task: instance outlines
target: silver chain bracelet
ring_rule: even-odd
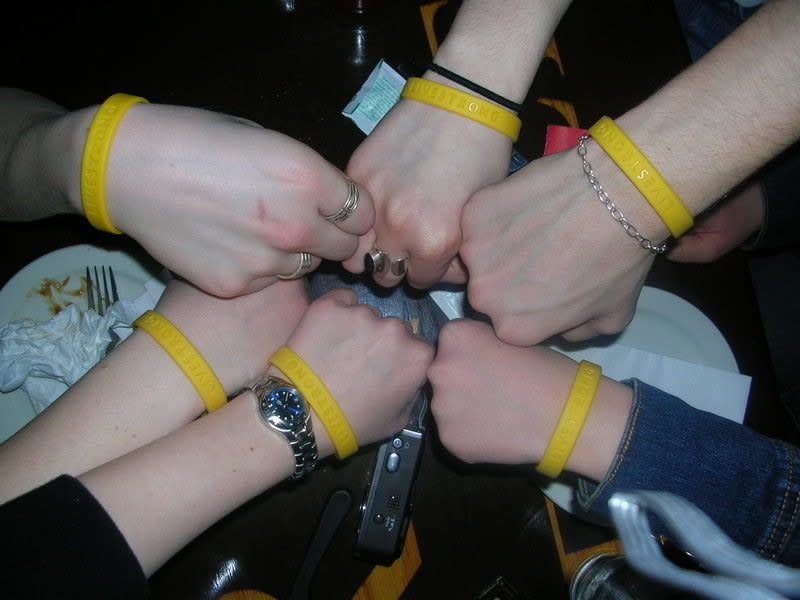
[[[628,235],[636,240],[642,248],[654,254],[664,254],[669,247],[666,241],[659,245],[654,244],[651,240],[644,238],[634,226],[633,224],[629,222],[623,213],[614,203],[610,198],[605,190],[596,178],[595,173],[591,165],[586,158],[587,151],[585,143],[590,135],[584,134],[578,139],[577,152],[582,161],[583,170],[591,187],[593,188],[601,202],[609,212],[612,218],[620,224]]]

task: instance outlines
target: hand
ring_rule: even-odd
[[[468,463],[488,462],[504,464],[533,464],[540,459],[569,390],[576,369],[574,361],[556,352],[538,347],[522,348],[499,341],[489,325],[473,320],[449,321],[440,333],[436,358],[427,373],[433,389],[432,408],[441,441],[450,452]]]
[[[425,382],[425,372],[433,357],[433,349],[427,342],[411,333],[406,323],[394,317],[381,318],[374,307],[358,304],[356,293],[347,289],[336,289],[314,301],[287,343],[322,379],[343,410],[361,446],[383,439],[401,430],[407,421],[415,391]],[[313,426],[320,456],[333,452],[331,440],[315,414]]]
[[[762,226],[764,218],[764,199],[759,184],[751,184],[713,209],[703,218],[685,235],[681,237],[667,255],[669,259],[677,262],[698,263],[708,263],[716,260],[739,246]]]
[[[285,343],[305,312],[308,302],[303,281],[280,281],[260,291],[231,299],[221,299],[207,294],[187,283],[172,279],[155,308],[166,317],[187,337],[209,363],[229,394],[235,393],[265,370],[270,356]]]
[[[488,325],[476,321],[458,320],[447,323],[440,333],[437,355],[427,374],[433,388],[432,409],[440,439],[447,449],[462,460],[471,463],[534,464],[540,461],[550,441],[572,386],[577,370],[575,361],[555,351],[540,347],[521,348],[500,342]],[[627,424],[632,403],[631,389],[603,376],[582,430],[567,464],[569,470],[598,481],[604,477],[613,461]]]
[[[407,257],[407,281],[416,288],[428,287],[443,279],[454,282],[464,282],[465,274],[457,259],[461,238],[460,216],[464,205],[471,194],[485,185],[501,180],[507,173],[511,148],[510,140],[492,129],[441,109],[410,100],[401,100],[359,147],[352,157],[347,169],[348,174],[367,188],[375,201],[376,218],[373,230],[360,238],[357,252],[343,264],[352,273],[362,272],[364,255],[377,246],[392,258]],[[385,286],[397,285],[403,278],[386,271],[374,276],[378,283]]]
[[[631,320],[639,293],[654,256],[637,245],[610,216],[587,183],[574,152],[564,152],[536,160],[501,183],[485,188],[474,195],[465,207],[462,224],[464,237],[460,254],[469,272],[468,297],[473,307],[489,316],[500,339],[517,345],[532,345],[560,333],[568,340],[578,340],[622,330]],[[645,228],[646,220],[642,214],[628,217],[651,239],[659,239]],[[609,186],[614,183],[614,176],[625,179],[611,167],[601,172],[608,173]],[[637,205],[644,211],[650,210],[641,200]]]
[[[225,298],[262,289],[276,280],[276,275],[292,273],[298,265],[300,250],[313,254],[312,270],[322,258],[340,261],[351,256],[358,245],[358,236],[370,230],[374,217],[370,194],[359,186],[360,201],[352,216],[334,225],[323,218],[341,209],[348,195],[348,184],[343,174],[306,145],[246,120],[199,109],[172,106],[139,104],[129,110],[116,133],[109,163],[107,193],[110,215],[117,227],[134,238],[166,267],[208,292]]]

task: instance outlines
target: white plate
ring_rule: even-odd
[[[737,363],[733,353],[724,337],[712,321],[693,305],[677,295],[653,287],[644,287],[640,296],[634,318],[630,325],[615,339],[615,343],[726,371],[739,372]]]
[[[148,259],[134,257],[120,250],[109,250],[89,245],[78,245],[60,249],[40,257],[15,274],[0,291],[0,325],[18,320],[27,319],[39,322],[48,320],[70,303],[76,304],[81,309],[86,309],[86,290],[85,267],[106,265],[113,268],[119,296],[123,299],[133,299],[145,292],[144,283],[154,276],[153,266]],[[35,414],[26,394],[21,390],[8,393],[0,393],[0,443],[8,438],[33,418]]]
[[[723,335],[710,319],[690,303],[676,295],[656,288],[644,287],[639,298],[634,318],[621,335],[615,337],[603,346],[587,344],[574,347],[579,350],[590,348],[601,353],[618,344],[725,371],[739,373],[734,355]],[[585,514],[574,501],[575,476],[566,474],[560,478],[541,485],[546,496],[564,510],[591,520],[591,515]],[[721,414],[715,407],[702,406],[702,400],[694,406]]]

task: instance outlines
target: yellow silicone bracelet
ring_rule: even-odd
[[[354,433],[345,415],[323,382],[305,361],[290,348],[283,346],[270,358],[270,363],[282,371],[297,388],[304,398],[316,413],[329,435],[332,441],[339,459],[343,459],[355,453],[358,449],[358,443]]]
[[[190,341],[165,317],[156,311],[148,310],[135,320],[133,325],[147,332],[172,358],[186,375],[198,392],[209,413],[221,408],[227,401],[227,396],[221,383],[211,367]]]
[[[601,367],[588,361],[581,361],[569,395],[557,425],[542,458],[537,467],[537,471],[554,478],[559,476],[567,463],[581,432],[592,404],[601,379],[602,371]]]
[[[144,98],[123,94],[114,94],[105,101],[95,115],[91,124],[83,150],[80,185],[82,203],[85,215],[90,224],[96,228],[112,233],[121,234],[120,230],[115,227],[110,218],[107,207],[105,193],[105,183],[110,151],[114,136],[118,127],[129,108],[136,104],[148,102]]]
[[[491,128],[509,137],[514,143],[518,139],[521,127],[521,121],[517,114],[481,98],[443,84],[425,79],[412,77],[408,79],[401,94],[401,98],[407,98],[432,105],[465,117]]]
[[[611,118],[604,116],[588,130],[590,134],[637,188],[665,224],[673,237],[677,238],[693,226],[693,217],[671,186],[628,136]]]

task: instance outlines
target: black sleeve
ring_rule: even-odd
[[[88,598],[141,599],[148,597],[147,580],[135,556],[120,531],[102,506],[77,479],[65,475],[0,506],[0,529],[4,538],[0,576],[0,597],[7,600]]]
[[[764,167],[758,175],[765,200],[765,210],[764,223],[761,230],[753,241],[744,247],[748,250],[768,250],[800,247],[800,188],[797,183],[800,179],[800,143],[796,143]]]

